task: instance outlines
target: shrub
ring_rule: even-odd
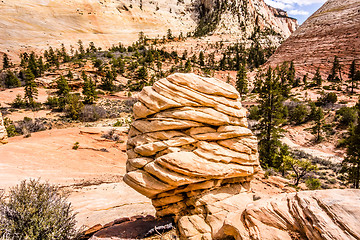
[[[5,85],[7,88],[20,87],[21,85],[21,84],[20,80],[16,77],[12,71],[8,70],[6,74],[5,81]]]
[[[65,107],[65,111],[67,114],[67,116],[74,120],[78,120],[81,111],[84,106],[82,102],[80,100],[80,96],[76,94],[70,94],[68,97],[67,101],[67,105]]]
[[[86,122],[93,122],[98,120],[107,116],[106,110],[103,107],[91,105],[85,105],[82,109],[80,113],[80,120]]]
[[[120,139],[120,135],[118,135],[118,132],[117,134],[115,129],[112,129],[110,130],[106,133],[102,135],[103,138],[114,141],[119,141]]]
[[[249,119],[254,120],[259,120],[261,116],[260,117],[260,112],[258,111],[260,111],[258,106],[255,105],[251,107],[249,112],[250,112],[249,116],[248,117]]]
[[[333,104],[337,102],[337,97],[336,93],[332,92],[324,94],[322,94],[321,99],[320,97],[317,101],[317,105],[322,106],[320,105]]]
[[[57,239],[61,240],[74,239],[78,239],[80,235],[75,226],[76,224],[75,215],[72,211],[70,203],[67,203],[67,195],[61,194],[58,187],[45,183],[41,183],[37,180],[24,180],[18,185],[10,189],[8,200],[0,199],[0,237],[4,239],[21,239],[32,240],[39,239],[46,240]]]
[[[20,94],[19,93],[11,104],[12,107],[15,108],[26,108],[27,105],[26,102],[25,102]]]
[[[74,150],[78,150],[79,146],[80,148],[79,142],[75,142],[72,148]]]
[[[291,121],[298,125],[305,122],[309,113],[309,111],[308,109],[305,105],[301,104],[300,104],[296,106],[296,107],[292,109],[289,115]]]
[[[28,117],[24,117],[24,119],[20,121],[17,121],[15,125],[16,131],[17,133],[26,135],[33,132],[37,132],[46,130],[46,127],[43,120],[41,119],[35,119],[35,121],[32,119]]]
[[[117,120],[113,125],[113,127],[122,127],[123,126],[123,122],[119,120]]]
[[[340,119],[339,121],[341,125],[346,126],[350,126],[350,124],[354,124],[357,118],[357,112],[355,109],[347,107],[341,107],[336,113],[337,117],[338,115]]]
[[[305,183],[307,188],[311,190],[313,190],[320,189],[321,187],[321,183],[319,179],[313,178],[308,178]]]
[[[56,97],[54,97],[48,96],[47,101],[44,103],[47,105],[52,109],[54,109],[58,108],[59,104],[59,99]]]
[[[134,98],[132,98],[130,99],[124,100],[123,102],[123,106],[122,111],[128,113],[132,113],[133,107],[134,105],[138,100]]]
[[[14,126],[13,121],[6,117],[5,119],[4,117],[4,125],[6,129],[8,137],[12,137],[17,135],[19,133],[17,133],[15,125]]]

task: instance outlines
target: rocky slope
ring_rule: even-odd
[[[185,33],[194,31],[200,22],[210,25],[221,32],[225,28],[228,33],[238,33],[236,38],[240,35],[249,36],[254,30],[255,25],[259,25],[261,29],[269,31],[273,28],[275,34],[287,38],[296,26],[296,21],[280,14],[278,10],[268,7],[262,0],[248,1],[232,1],[225,5],[216,1],[194,0],[186,0],[180,1],[176,0],[158,1],[126,0],[121,1],[117,0],[23,0],[14,1],[3,0],[0,4],[0,52],[16,52],[30,48],[44,49],[51,45],[58,46],[63,42],[67,47],[71,44],[76,45],[77,40],[81,39],[86,43],[92,41],[98,46],[108,47],[119,42],[127,44],[138,39],[138,34],[141,30],[147,35],[153,37],[161,37],[166,34],[167,29],[171,29],[176,36],[181,32]],[[215,25],[210,21],[215,19]]]
[[[347,72],[352,61],[357,59],[357,65],[360,66],[360,2],[357,0],[329,0],[317,11],[310,17],[278,48],[276,52],[269,60],[269,64],[274,65],[282,63],[284,61],[294,61],[297,70],[304,72],[309,72],[311,75],[315,73],[318,66],[324,77],[329,74],[335,54],[339,57],[340,62],[343,66],[343,72]],[[347,78],[346,74],[342,74],[344,78]]]

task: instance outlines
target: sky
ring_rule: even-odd
[[[297,19],[299,23],[300,24],[304,23],[303,22],[326,2],[326,0],[264,0],[267,4],[276,8],[279,8],[287,11],[289,16]]]

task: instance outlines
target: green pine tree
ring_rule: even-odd
[[[103,90],[112,91],[115,89],[114,81],[116,77],[115,72],[111,71],[112,70],[107,70],[105,75],[102,79],[101,87]]]
[[[316,86],[321,86],[322,84],[322,79],[319,68],[317,68],[317,70],[313,78],[313,82],[314,82]]]
[[[93,80],[91,79],[86,78],[86,80],[84,80],[83,90],[82,92],[84,96],[84,100],[85,104],[94,104],[97,98],[96,86]]]
[[[11,67],[11,63],[9,58],[7,54],[5,53],[3,57],[3,69],[6,69]]]
[[[191,61],[188,59],[185,64],[184,71],[185,72],[191,72],[192,66],[191,65]]]
[[[8,70],[6,73],[5,80],[5,86],[8,88],[19,87],[21,86],[21,82],[20,81],[15,75],[12,71]]]
[[[204,66],[205,64],[204,57],[205,59],[204,54],[202,50],[199,54],[199,64],[200,66]]]
[[[288,84],[291,86],[294,84],[296,71],[295,70],[294,62],[292,60],[290,63],[289,69],[287,73]]]
[[[358,118],[357,125],[350,128],[348,132],[348,136],[345,140],[346,152],[346,156],[342,163],[342,167],[341,172],[346,173],[347,179],[348,181],[352,183],[354,188],[359,189],[360,187],[360,110],[360,100],[357,106],[358,112]]]
[[[61,110],[64,110],[67,103],[70,92],[70,88],[66,79],[61,75],[57,80],[56,83],[57,92],[56,93],[58,97],[59,106]]]
[[[327,80],[331,82],[340,82],[342,81],[341,72],[341,66],[339,60],[337,56],[335,56],[334,59],[332,68]]]
[[[285,121],[284,116],[284,107],[283,103],[284,99],[282,92],[281,82],[275,72],[269,67],[265,77],[265,80],[261,87],[259,91],[260,103],[259,107],[260,121],[258,126],[260,142],[259,140],[259,147],[260,161],[264,167],[274,167],[278,168],[281,166],[282,162],[279,161],[279,157],[282,147],[280,140],[283,131],[279,126]]]
[[[73,74],[70,69],[69,71],[68,69],[68,72],[66,76],[70,82],[71,81],[72,81],[74,77],[73,78]]]
[[[312,132],[315,136],[315,142],[320,142],[322,140],[321,131],[323,127],[323,123],[324,115],[323,111],[321,107],[318,107],[313,114],[314,114],[313,118],[315,122],[315,124],[312,128]]]
[[[239,70],[237,73],[237,77],[236,86],[237,89],[240,94],[241,97],[248,92],[248,86],[247,75],[246,70],[244,65],[240,65]]]
[[[349,74],[348,78],[349,76],[349,81],[351,85],[351,92],[353,95],[355,86],[356,85],[359,80],[360,82],[360,79],[356,79],[358,78],[356,70],[356,64],[355,60],[353,60],[351,65],[350,68]]]
[[[35,107],[36,105],[35,99],[37,98],[38,93],[37,86],[35,82],[35,77],[31,70],[29,69],[28,68],[25,72],[25,85],[24,92],[25,90],[24,98],[26,102],[27,105],[31,107]]]

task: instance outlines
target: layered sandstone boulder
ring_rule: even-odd
[[[0,144],[6,144],[7,142],[7,133],[6,129],[4,125],[4,120],[3,120],[1,112],[0,113]]]
[[[150,198],[157,211],[157,216],[174,215],[178,218],[184,215],[191,215],[205,209],[202,207],[211,193],[218,192],[225,196],[238,194],[249,190],[249,183],[252,177],[259,169],[257,145],[257,139],[247,127],[246,110],[241,105],[239,95],[234,87],[215,79],[201,77],[194,74],[175,74],[158,81],[151,87],[145,87],[139,95],[139,100],[134,106],[134,121],[129,132],[128,149],[127,173],[124,177],[125,182],[139,192]]]

